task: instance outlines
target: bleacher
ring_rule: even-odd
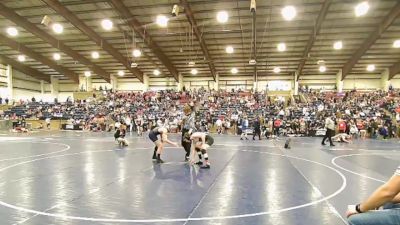
[[[83,119],[87,117],[87,113],[83,111],[74,111],[73,115],[70,110],[63,110],[63,108],[68,108],[68,106],[72,106],[72,103],[63,103],[61,104],[47,103],[31,102],[25,105],[20,105],[14,106],[9,109],[4,111],[4,115],[8,115],[10,117],[14,116],[19,117],[24,117],[28,118],[35,117],[40,120],[48,118],[54,119],[65,120],[72,118],[79,119]],[[33,115],[29,112],[33,112],[40,107],[42,108],[40,117],[36,117],[36,115]],[[57,112],[51,112],[53,113],[48,112],[48,109],[54,109],[57,108],[60,110]]]

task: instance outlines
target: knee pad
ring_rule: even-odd
[[[201,149],[196,147],[195,150],[196,152],[200,152],[201,150]]]
[[[204,155],[208,152],[204,149],[201,149],[201,153]]]

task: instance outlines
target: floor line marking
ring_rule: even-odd
[[[385,153],[360,153],[358,154],[353,154],[343,155],[335,157],[331,160],[331,162],[334,166],[347,172],[361,177],[376,181],[380,183],[385,183],[387,182],[376,178],[371,177],[364,174],[358,173],[354,171],[347,169],[337,164],[337,160],[342,158],[346,158],[354,156],[367,155],[381,155]],[[395,152],[391,152],[391,154],[396,154],[400,153],[400,152],[394,151]],[[388,153],[386,152],[385,152],[386,154]]]
[[[17,225],[22,224],[40,215],[41,214],[36,214],[23,220],[13,224],[13,225]],[[56,205],[55,205],[49,208],[44,210],[44,212],[46,212],[51,211],[51,210],[56,208],[60,206],[61,205],[63,204],[58,204]]]
[[[104,188],[116,182],[119,182],[129,178],[130,177],[134,176],[132,175],[124,178],[118,178],[118,179],[108,183],[107,184],[102,186],[103,187],[97,187],[91,190],[88,195],[90,195],[100,191]],[[54,205],[49,208],[44,210],[43,212],[48,212],[62,205],[66,205],[79,199],[83,197],[84,195],[85,194],[81,194],[81,195],[70,199],[65,201],[65,203],[59,204]],[[24,220],[17,223],[12,224],[14,225],[17,225],[22,224],[40,215],[38,213],[34,215],[25,219]],[[147,148],[136,148],[139,149],[149,149]]]
[[[145,223],[168,222],[175,222],[196,221],[222,220],[229,219],[245,218],[264,215],[278,214],[284,212],[298,209],[318,204],[336,196],[342,192],[345,188],[347,184],[346,177],[338,170],[326,164],[311,160],[303,158],[292,156],[286,156],[292,158],[316,164],[327,168],[335,172],[341,177],[342,181],[342,185],[338,190],[326,197],[321,199],[300,205],[290,207],[286,208],[268,211],[254,213],[225,216],[203,217],[193,218],[157,219],[121,219],[99,218],[94,218],[78,216],[71,216],[63,214],[58,214],[48,213],[16,206],[2,201],[0,201],[0,205],[13,209],[30,213],[44,215],[42,216],[54,217],[66,220],[76,220],[96,222],[128,223]],[[50,156],[32,160],[19,163],[9,166],[0,169],[0,172],[21,165],[45,159],[49,159],[66,156],[97,152],[110,152],[116,150],[101,150],[97,151],[89,151],[74,153],[67,154],[55,156]],[[234,150],[236,151],[249,152],[263,154],[273,155],[281,157],[286,155],[273,153],[250,150]]]
[[[67,151],[71,148],[70,145],[65,144],[61,143],[51,142],[28,142],[31,143],[44,143],[60,145],[66,146],[66,148],[62,149],[63,150],[47,153],[41,154],[30,156],[22,157],[18,157],[5,159],[1,159],[0,162],[7,161],[23,159],[33,158],[37,157],[46,156],[63,152]]]
[[[283,148],[281,146],[279,149],[285,156],[290,163],[298,172],[312,188],[318,195],[325,198],[326,197],[319,188],[312,183],[305,175],[290,159],[287,155]],[[335,207],[327,200],[325,200],[326,205],[327,204],[330,211],[343,222],[343,224],[347,225],[347,221],[343,218]]]
[[[230,159],[222,169],[219,174],[215,177],[213,181],[207,190],[199,201],[196,205],[192,210],[188,217],[188,220],[185,221],[183,225],[186,225],[189,221],[190,217],[191,219],[192,217],[195,212],[200,206],[203,202],[206,197],[207,197],[209,193],[213,188],[217,182],[219,177],[229,165],[230,162],[234,159],[237,154],[237,151]]]

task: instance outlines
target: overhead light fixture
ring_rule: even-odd
[[[45,15],[42,19],[41,24],[46,25],[44,26],[49,27],[52,22],[52,19],[47,15]]]
[[[156,19],[156,23],[161,27],[166,27],[168,26],[168,22],[169,20],[166,16],[162,15],[158,15]]]
[[[335,50],[339,50],[343,48],[343,44],[342,41],[336,41],[333,46],[333,47]]]
[[[198,72],[198,70],[196,69],[192,69],[191,72],[192,75],[196,75]]]
[[[225,11],[219,11],[217,14],[217,21],[220,23],[226,23],[228,20],[229,16],[227,12]]]
[[[91,54],[92,58],[94,59],[98,59],[100,56],[98,52],[97,51],[93,51]]]
[[[139,49],[134,49],[132,53],[133,56],[137,58],[138,57],[140,57],[142,53],[141,52]]]
[[[153,74],[157,76],[160,75],[160,71],[157,69],[156,68],[153,72]]]
[[[101,21],[101,26],[102,24],[103,29],[108,31],[112,29],[113,27],[113,22],[109,19],[105,19]]]
[[[400,48],[400,38],[399,40],[395,40],[393,44],[393,47],[396,48]]]
[[[57,34],[61,34],[63,31],[63,27],[62,25],[58,23],[54,23],[52,26],[53,31]]]
[[[286,44],[284,43],[279,43],[277,46],[277,50],[281,52],[286,51]]]
[[[182,10],[182,9],[178,4],[174,4],[176,5],[173,5],[173,8],[171,14],[174,18],[175,17],[179,15],[179,14]]]
[[[256,0],[251,0],[250,5],[250,10],[252,13],[256,12]]]
[[[14,37],[18,35],[18,30],[14,27],[8,27],[7,30],[6,29],[8,35]]]
[[[53,55],[53,59],[57,61],[61,59],[61,55],[58,53],[54,53]]]
[[[257,63],[255,59],[251,59],[250,61],[249,59],[249,65],[256,65]]]
[[[375,65],[371,64],[367,66],[366,70],[370,72],[373,72],[375,69]]]
[[[85,77],[90,77],[91,76],[91,72],[89,71],[85,71],[84,74]]]
[[[296,10],[294,6],[287,6],[283,8],[281,12],[282,15],[285,20],[289,21],[293,20],[296,16],[297,14]]]
[[[234,48],[231,46],[227,46],[226,49],[226,53],[231,54],[234,52]]]
[[[191,61],[189,62],[188,63],[189,66],[194,66],[195,64],[195,62],[193,61]]]
[[[325,72],[327,68],[326,67],[325,65],[321,65],[319,68],[319,71],[323,73],[324,72]]]
[[[120,70],[119,72],[118,70],[118,76],[124,76],[125,75],[124,71]]]
[[[135,68],[139,65],[137,63],[133,62],[131,64],[131,68]]]
[[[19,55],[18,57],[18,61],[23,62],[27,59],[26,58],[24,55]]]
[[[232,74],[237,74],[238,73],[238,69],[236,68],[232,68],[231,71]]]
[[[280,73],[281,70],[280,67],[275,67],[273,70],[274,73]]]
[[[369,5],[367,1],[366,1],[359,3],[355,8],[355,13],[356,17],[358,17],[366,15],[369,9]]]

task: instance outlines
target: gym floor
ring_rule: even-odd
[[[156,224],[187,225],[208,224],[219,225],[260,224],[283,225],[321,225],[346,224],[344,214],[348,205],[360,202],[391,176],[399,164],[398,140],[357,140],[350,144],[336,144],[336,147],[320,146],[321,138],[292,138],[291,149],[287,150],[283,148],[285,139],[275,140],[240,141],[238,136],[214,135],[215,142],[209,152],[212,169],[206,170],[183,163],[184,153],[183,148],[167,148],[163,157],[166,163],[161,165],[153,164],[151,159],[153,146],[147,137],[128,136],[129,146],[124,148],[117,147],[111,133],[50,132],[27,135],[23,134],[19,135],[0,134],[0,224],[33,224],[37,225],[54,224]],[[172,140],[179,141],[179,135],[170,135]]]

